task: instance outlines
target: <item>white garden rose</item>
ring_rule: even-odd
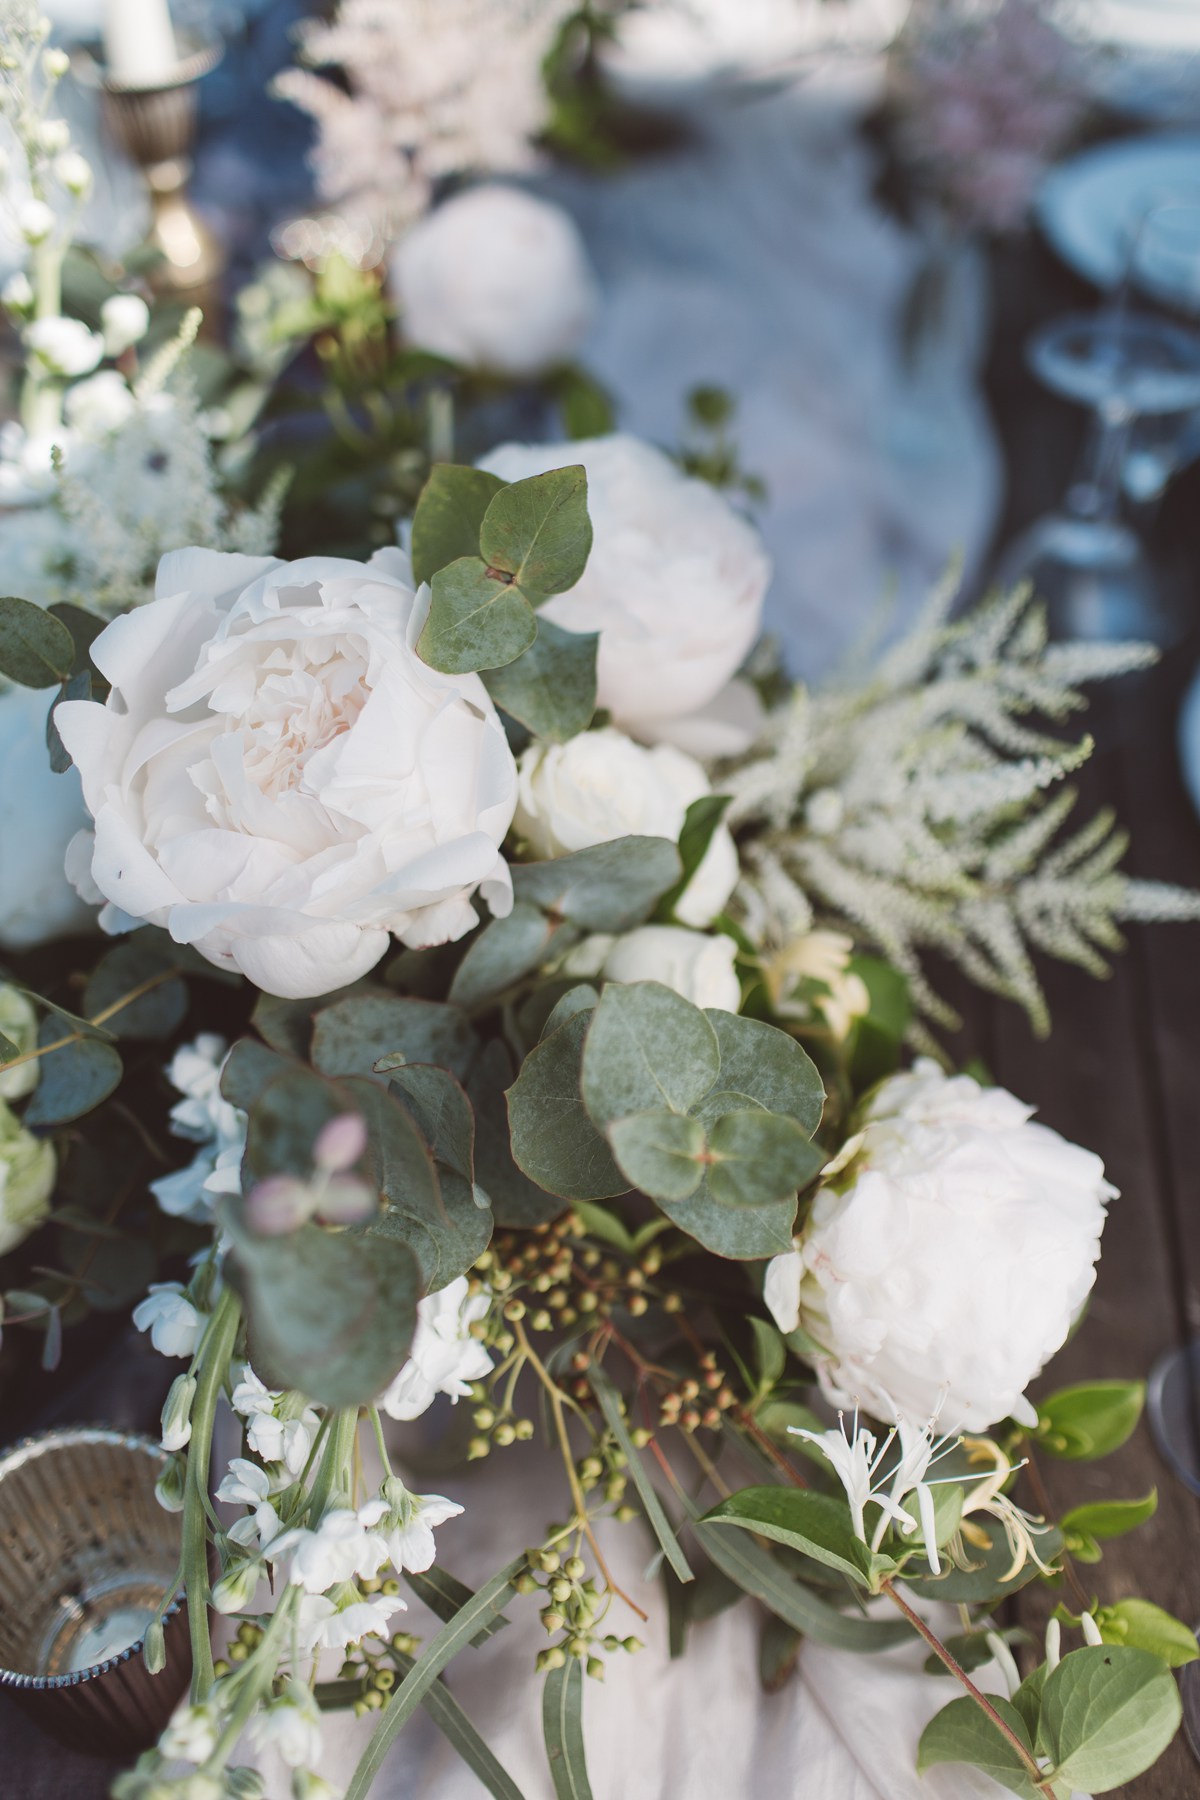
[[[55,691],[13,687],[0,691],[0,852],[0,949],[19,951],[95,925],[95,912],[74,890],[63,871],[67,846],[88,820],[76,771],[57,774],[50,767],[46,745],[46,720]]]
[[[920,1060],[913,1072],[886,1079],[869,1107],[861,1141],[851,1161],[819,1193],[796,1252],[775,1259],[768,1271],[765,1299],[782,1331],[801,1325],[827,1353],[817,1372],[832,1400],[920,1428],[936,1416],[941,1431],[982,1431],[1010,1415],[1028,1425],[1037,1418],[1024,1390],[1063,1343],[1093,1284],[1107,1201],[1115,1196],[1099,1158],[1031,1120],[1031,1109],[1001,1088],[986,1089],[967,1076],[948,1077],[931,1060]]]
[[[556,857],[629,835],[659,836],[677,842],[689,806],[712,791],[701,764],[670,746],[643,747],[612,726],[581,734],[564,744],[532,743],[520,757],[517,811],[513,823],[539,857]],[[720,825],[675,910],[681,921],[692,926],[706,926],[725,906],[738,878],[738,858],[732,835]]]
[[[460,939],[477,922],[476,891],[499,916],[511,910],[511,877],[500,851],[516,801],[516,770],[501,724],[478,675],[444,676],[421,662],[413,648],[428,606],[428,590],[414,595],[407,558],[398,549],[381,552],[367,565],[329,557],[286,563],[194,549],[163,557],[154,602],[113,621],[93,644],[92,656],[113,687],[107,703],[69,702],[58,708],[59,729],[80,772],[96,830],[71,846],[71,877],[107,901],[100,923],[110,931],[147,919],[224,968],[238,969],[268,993],[289,997],[318,995],[360,978],[383,956],[392,935],[414,948]]]
[[[50,1142],[40,1139],[23,1127],[4,1101],[0,1100],[0,1256],[19,1245],[47,1216],[56,1173],[55,1152]]]
[[[678,926],[645,925],[615,939],[600,971],[605,979],[623,983],[654,980],[674,990],[702,1009],[715,1008],[736,1013],[741,997],[740,983],[735,968],[737,945],[728,935],[712,935]]]
[[[672,722],[701,711],[725,688],[758,637],[771,564],[756,529],[711,485],[685,475],[662,451],[631,436],[621,434],[578,442],[531,446],[508,444],[489,452],[480,465],[511,482],[576,462],[585,465],[594,541],[587,567],[576,586],[546,603],[542,613],[564,629],[598,633],[598,704],[632,735],[653,740],[665,735]]]
[[[581,235],[570,216],[559,206],[507,185],[491,184],[470,189],[446,201],[405,233],[393,254],[389,270],[405,336],[410,342],[463,364],[518,378],[532,377],[575,356],[596,312],[596,287]]]

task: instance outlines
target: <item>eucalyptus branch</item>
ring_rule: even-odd
[[[89,1027],[102,1028],[107,1021],[118,1013],[182,971],[173,965],[158,972],[116,999],[86,1022]],[[82,1030],[78,1030],[46,1044],[36,1047],[0,1064],[0,1075],[27,1063],[34,1061],[85,1039],[88,1034]]]

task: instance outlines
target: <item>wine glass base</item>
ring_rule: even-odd
[[[1004,591],[1026,581],[1046,607],[1052,637],[1093,641],[1143,640],[1164,646],[1179,635],[1163,604],[1158,585],[1136,535],[1122,523],[1090,520],[1054,513],[1038,521],[1008,548],[997,571],[997,583]]]

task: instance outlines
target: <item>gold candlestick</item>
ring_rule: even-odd
[[[105,96],[108,121],[117,141],[140,167],[148,186],[152,208],[151,242],[161,259],[148,273],[149,283],[162,294],[202,304],[215,299],[217,283],[225,265],[224,251],[191,205],[187,195],[197,111],[196,84],[219,63],[224,49],[217,43],[196,48],[154,84],[118,80],[102,69],[97,70]]]

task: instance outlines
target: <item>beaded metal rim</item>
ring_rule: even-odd
[[[8,1476],[33,1461],[56,1450],[80,1444],[113,1446],[145,1454],[161,1465],[167,1460],[161,1446],[143,1435],[123,1432],[115,1428],[79,1426],[56,1428],[24,1438],[0,1454],[0,1487]],[[123,1664],[143,1650],[144,1635],[117,1654],[89,1667],[53,1676],[42,1676],[0,1667],[0,1690],[50,1691],[79,1686]],[[181,1589],[161,1615],[164,1624],[182,1609],[185,1595]]]

